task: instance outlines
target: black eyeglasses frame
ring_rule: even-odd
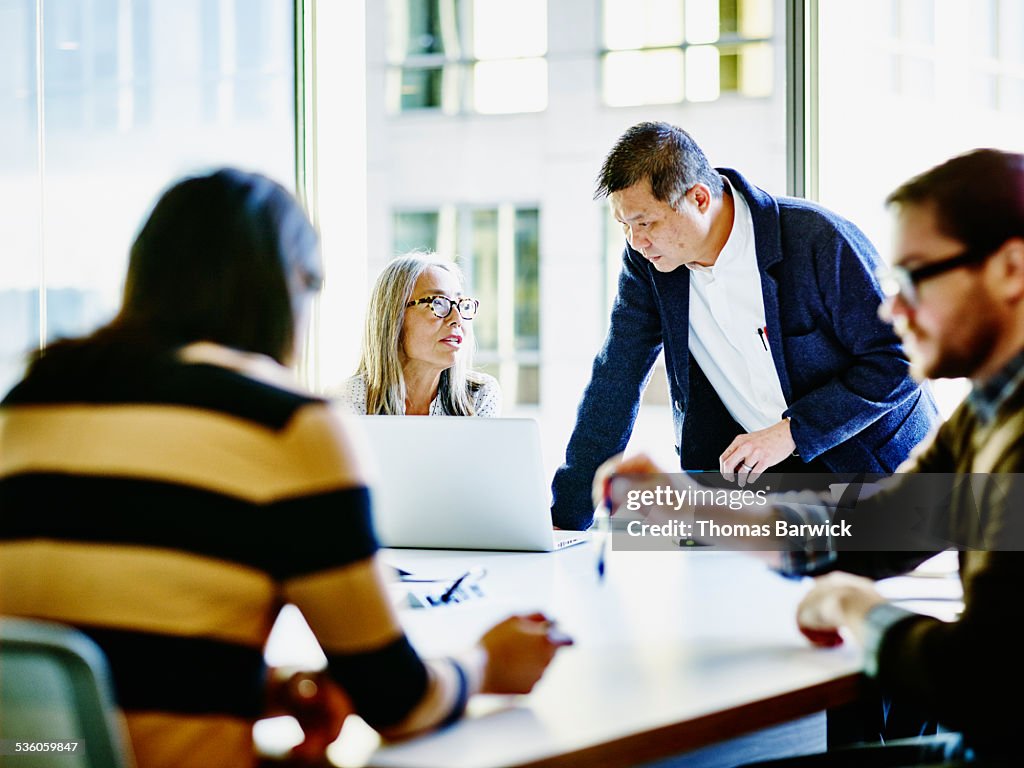
[[[464,321],[471,321],[475,316],[479,308],[479,300],[469,297],[460,297],[456,299],[443,295],[437,295],[426,296],[419,299],[407,301],[406,307],[409,308],[421,304],[428,304],[432,314],[440,319],[445,319],[450,316],[453,307]],[[435,309],[434,302],[438,299],[443,299],[449,303],[449,308],[443,315],[438,313]],[[473,302],[473,308],[472,313],[467,317],[461,306],[466,302]]]

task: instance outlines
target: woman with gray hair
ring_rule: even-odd
[[[472,337],[471,326],[480,302],[462,294],[462,274],[455,264],[429,253],[414,252],[396,258],[387,265],[376,281],[367,310],[361,357],[357,373],[345,382],[338,396],[339,403],[352,413],[382,415],[450,415],[496,417],[500,415],[501,395],[499,385],[493,377],[471,370]]]

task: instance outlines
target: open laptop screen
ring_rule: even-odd
[[[382,546],[394,547],[545,551],[555,548],[551,521],[548,483],[544,475],[538,425],[533,419],[511,418],[487,419],[468,417],[348,416],[364,452],[370,481],[376,530]]]

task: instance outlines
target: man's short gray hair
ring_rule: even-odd
[[[688,133],[682,129],[664,122],[644,122],[633,126],[622,135],[605,159],[598,177],[594,198],[599,199],[648,179],[655,198],[676,208],[688,190],[700,182],[708,187],[715,198],[722,197],[724,185],[721,177],[709,163],[703,151]]]

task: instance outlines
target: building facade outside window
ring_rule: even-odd
[[[389,63],[387,81],[389,111],[395,113],[435,110],[448,114],[471,112],[493,114],[543,111],[547,106],[547,0],[518,0],[514,4],[497,0],[388,0],[387,57]]]
[[[1017,116],[1024,116],[1024,5],[1017,0],[978,0],[972,15],[971,35],[972,79],[971,92],[975,106],[985,109],[1007,112]]]
[[[602,25],[605,50],[602,56],[602,95],[605,104],[613,106],[715,101],[728,92],[750,97],[770,96],[775,85],[773,42],[773,3],[769,0],[604,0]]]

